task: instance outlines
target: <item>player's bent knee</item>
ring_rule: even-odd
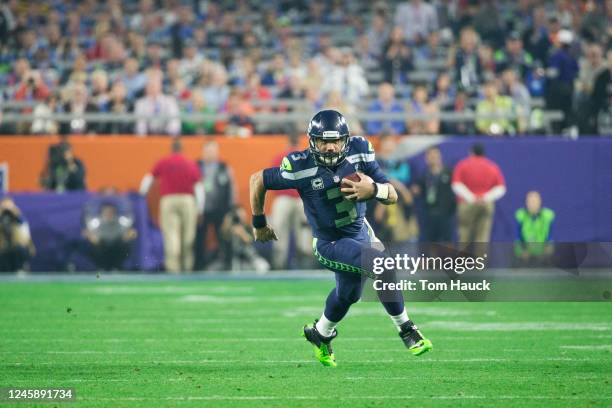
[[[339,299],[344,303],[351,304],[353,304],[359,301],[361,297],[361,290],[352,290],[354,291],[344,292],[340,292],[338,295]]]

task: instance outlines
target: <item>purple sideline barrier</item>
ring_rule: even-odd
[[[46,193],[30,193],[10,194],[24,214],[30,226],[32,237],[37,249],[37,255],[32,259],[31,264],[32,271],[64,271],[72,263],[77,271],[90,271],[96,269],[87,254],[86,243],[81,234],[83,227],[82,223],[85,204],[99,196],[93,193],[83,192],[70,192],[62,194]],[[137,194],[131,193],[123,196],[129,200],[134,216],[134,227],[138,232],[138,237],[133,244],[130,255],[123,265],[125,270],[142,270],[149,271],[159,269],[163,262],[163,245],[160,232],[152,223],[149,216],[146,200]]]
[[[515,211],[524,205],[525,195],[530,190],[537,190],[542,193],[543,205],[554,210],[557,216],[553,228],[553,239],[558,242],[612,242],[612,138],[587,138],[574,141],[564,139],[536,138],[493,139],[485,137],[457,137],[448,139],[438,145],[442,153],[445,164],[451,167],[468,155],[471,146],[476,142],[484,145],[487,156],[498,164],[505,176],[507,187],[507,194],[497,202],[492,234],[492,242],[511,242],[515,240],[517,232],[516,222],[514,218]],[[419,154],[410,160],[414,170],[413,174],[421,174],[425,166],[423,154]]]

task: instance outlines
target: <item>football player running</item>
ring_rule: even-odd
[[[338,334],[336,327],[345,316],[351,306],[360,299],[366,276],[372,276],[372,272],[363,268],[362,258],[370,256],[384,256],[382,246],[365,218],[366,206],[365,201],[375,199],[386,205],[397,203],[397,193],[376,162],[372,145],[362,136],[350,136],[348,126],[342,114],[334,110],[322,110],[311,119],[308,129],[309,149],[291,153],[283,159],[280,167],[261,170],[253,174],[250,179],[250,201],[252,209],[255,239],[264,242],[277,239],[273,230],[267,223],[264,213],[265,194],[267,190],[296,189],[303,201],[306,216],[313,232],[313,253],[322,265],[335,273],[336,286],[329,293],[321,317],[303,328],[304,337],[314,346],[316,358],[325,366],[336,367],[336,361],[331,342]],[[402,292],[398,290],[378,294],[381,302],[399,331],[401,339],[412,354],[420,355],[432,349],[432,343],[421,334],[406,312]],[[394,279],[394,270],[390,276],[383,274],[376,279]],[[359,175],[352,180],[344,178],[355,173]]]

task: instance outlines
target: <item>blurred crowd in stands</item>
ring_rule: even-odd
[[[93,0],[58,0],[36,1],[4,0],[0,8],[0,73],[1,105],[0,133],[8,134],[134,133],[143,136],[150,134],[222,134],[248,136],[254,133],[284,133],[291,113],[308,116],[322,107],[335,108],[347,115],[354,133],[381,134],[472,134],[507,135],[536,133],[605,134],[612,128],[610,108],[612,61],[612,0],[481,0],[336,1],[274,0],[265,1]],[[562,119],[549,122],[545,118],[548,111],[562,112]],[[111,121],[84,115],[108,113]],[[273,112],[276,120],[268,121],[260,119]]]

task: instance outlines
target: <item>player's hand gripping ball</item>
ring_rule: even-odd
[[[274,231],[270,226],[266,225],[265,227],[259,228],[254,228],[254,236],[256,241],[265,242],[274,240],[278,240],[278,239]]]
[[[353,173],[346,176],[341,180],[341,191],[346,199],[353,201],[365,201],[372,198],[374,195],[375,189],[373,184],[374,182],[372,178],[361,172]]]

